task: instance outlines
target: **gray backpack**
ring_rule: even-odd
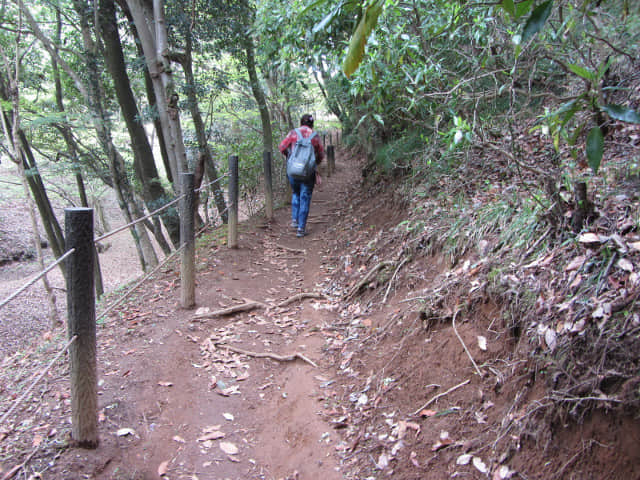
[[[295,131],[298,137],[291,154],[287,161],[287,175],[291,177],[295,180],[305,181],[310,180],[315,171],[316,166],[315,151],[310,141],[318,134],[314,131],[309,138],[304,138],[297,127]]]

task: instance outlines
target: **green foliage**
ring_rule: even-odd
[[[593,127],[587,136],[586,143],[586,153],[589,165],[595,173],[597,173],[602,159],[604,148],[604,137],[602,131],[599,127]]]
[[[365,45],[373,28],[377,23],[378,18],[382,12],[384,0],[374,0],[364,8],[364,13],[352,37],[343,66],[343,70],[347,77],[351,77],[361,62],[364,55]]]
[[[537,33],[541,30],[549,17],[553,6],[553,0],[548,0],[533,9],[531,15],[524,26],[522,36],[522,41],[526,43]]]

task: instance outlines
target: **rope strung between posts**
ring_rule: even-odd
[[[15,409],[27,396],[31,391],[40,381],[49,370],[54,366],[56,361],[66,352],[73,342],[77,340],[78,336],[74,335],[67,343],[64,347],[39,375],[37,377],[34,381],[20,397],[16,400],[8,411],[4,414],[0,420],[0,425],[4,424],[4,423],[9,416]]]
[[[182,199],[185,195],[183,194],[172,201],[166,204],[162,207],[144,216],[139,218],[134,221],[106,233],[99,237],[94,239],[95,244],[96,243],[116,234],[149,218],[168,208],[176,203]]]
[[[52,269],[63,261],[75,251],[75,249],[71,249],[64,254],[53,263],[40,273],[34,278],[28,282],[22,287],[8,297],[0,303],[0,309],[2,308],[11,301],[35,283],[40,279],[47,273]]]
[[[163,260],[163,262],[156,266],[152,271],[147,274],[137,283],[133,286],[126,292],[116,301],[108,307],[96,318],[96,322],[102,319],[115,308],[121,304],[128,296],[153,275],[161,268],[167,264],[171,259],[184,249],[185,245],[183,245],[178,248],[172,253]]]
[[[207,187],[212,185],[229,176],[230,175],[226,174],[210,182],[204,185],[203,185],[197,189],[194,190],[194,192],[198,193]]]

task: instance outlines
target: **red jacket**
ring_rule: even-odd
[[[279,144],[279,151],[286,156],[285,151],[289,150],[289,154],[298,138],[295,129],[290,131],[283,141]],[[317,135],[310,141],[314,148],[316,159],[316,163],[320,164],[324,157],[324,149],[318,135]],[[309,127],[304,125],[299,127],[300,132],[304,138],[308,138],[312,134],[313,130]]]

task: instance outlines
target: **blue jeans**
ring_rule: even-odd
[[[297,222],[298,230],[305,230],[310,207],[311,198],[315,183],[315,173],[309,181],[305,182],[288,177],[292,190],[292,221]]]

